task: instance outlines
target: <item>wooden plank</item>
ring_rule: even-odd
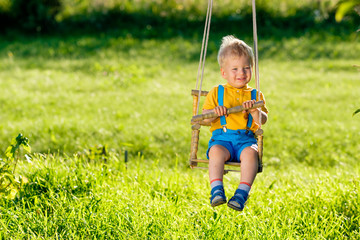
[[[191,122],[192,125],[194,125],[198,124],[202,126],[211,126],[211,122],[199,121],[197,122]]]
[[[225,165],[227,166],[231,166],[240,167],[240,163],[238,162],[226,162]],[[192,159],[191,161],[193,162],[204,163],[208,164],[209,162],[209,160],[201,159]]]
[[[262,101],[257,101],[259,102],[255,102],[253,106],[250,108],[245,108],[241,105],[231,108],[227,109],[227,114],[235,113],[244,111],[245,110],[253,109],[262,107],[264,106],[264,102]],[[207,113],[193,116],[191,120],[191,122],[197,122],[206,119],[218,117],[218,115],[213,111]]]
[[[241,172],[239,170],[231,169],[224,169],[224,175],[228,173],[229,172]],[[203,167],[193,166],[190,168],[194,168],[208,170],[208,168],[207,167]]]
[[[193,90],[195,89],[191,90],[191,95],[194,96],[198,96],[199,94],[199,90]],[[206,95],[210,92],[208,91],[201,91],[200,97],[201,96],[208,96]]]

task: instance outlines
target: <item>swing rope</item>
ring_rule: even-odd
[[[198,99],[200,99],[202,86],[204,73],[206,55],[208,43],[210,29],[212,10],[213,4],[213,0],[208,0],[208,5],[206,18],[203,36],[201,52],[198,69],[196,84],[196,89],[198,89]],[[200,101],[199,100],[197,106],[196,110],[196,114],[198,114]],[[201,67],[201,75],[200,86],[198,85],[199,79],[200,69]]]
[[[256,13],[256,7],[255,0],[252,0],[252,8],[253,26],[253,35],[255,59],[255,73],[256,85],[258,96],[258,100],[260,100],[260,82],[259,75],[258,56],[258,41],[257,32]],[[259,114],[259,129],[261,129],[262,119],[262,114]]]

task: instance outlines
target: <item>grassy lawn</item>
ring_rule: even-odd
[[[29,138],[33,153],[31,162],[21,161],[16,173],[26,176],[29,182],[14,200],[1,200],[0,234],[2,238],[53,238],[140,239],[147,238],[232,239],[236,238],[265,239],[359,239],[359,223],[360,209],[359,196],[360,122],[359,115],[351,116],[359,107],[359,71],[351,65],[359,64],[358,54],[360,47],[352,37],[343,40],[330,36],[326,39],[315,35],[277,40],[265,39],[259,41],[260,59],[261,89],[265,95],[270,112],[268,122],[264,127],[264,172],[258,175],[245,210],[239,213],[222,206],[213,210],[209,204],[209,185],[206,171],[189,169],[187,165],[190,151],[192,99],[189,92],[195,85],[201,41],[197,38],[139,39],[130,35],[93,35],[73,37],[46,37],[12,40],[0,39],[0,156],[4,159],[4,153],[12,138],[21,132]],[[215,34],[210,41],[203,89],[207,90],[222,82],[216,61],[216,51],[222,37]],[[88,160],[84,151],[97,145],[108,145],[110,156],[106,163],[99,159]],[[225,176],[226,193],[231,195],[237,186],[239,177],[235,172]],[[203,158],[210,133],[204,126],[201,133],[200,154]],[[129,163],[124,163],[124,150],[129,151]]]

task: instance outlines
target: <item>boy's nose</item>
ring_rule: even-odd
[[[244,69],[240,69],[242,70],[238,71],[237,75],[242,76],[246,74],[246,71]]]

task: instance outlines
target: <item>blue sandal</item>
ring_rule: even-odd
[[[212,207],[215,207],[220,205],[226,203],[226,198],[223,186],[216,186],[211,190],[211,194],[210,203]]]
[[[239,189],[237,189],[234,196],[230,199],[227,205],[231,208],[238,211],[242,211],[244,208],[246,201],[248,197],[248,193],[246,191]]]

